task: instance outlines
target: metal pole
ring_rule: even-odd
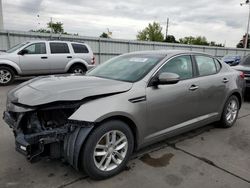
[[[2,4],[2,0],[0,0],[0,30],[4,30],[3,19],[3,13]]]
[[[249,13],[247,26],[247,30],[245,40],[245,49],[246,49],[248,45],[248,41],[249,29],[250,15],[250,8],[249,1],[246,1],[246,3],[249,7]]]
[[[52,23],[52,17],[50,17],[50,38],[52,41],[52,36],[53,30],[52,25],[53,21]]]
[[[169,23],[169,18],[167,18],[166,33],[166,42],[167,40],[168,33]]]

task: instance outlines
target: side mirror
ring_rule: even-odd
[[[180,76],[178,74],[166,72],[162,72],[164,73],[160,73],[158,76],[158,85],[162,85],[175,84],[179,82],[180,80]]]
[[[18,55],[23,55],[28,54],[28,50],[24,49],[20,51],[19,50]]]

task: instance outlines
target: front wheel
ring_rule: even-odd
[[[236,121],[238,117],[239,109],[239,102],[238,98],[234,95],[230,97],[229,98],[226,103],[224,107],[220,123],[222,127],[227,128],[232,127]]]
[[[134,140],[133,135],[129,127],[124,122],[116,120],[112,120],[102,124],[93,131],[90,135],[84,146],[83,146],[80,158],[83,170],[93,179],[105,179],[112,176],[117,174],[123,170],[128,161],[130,156],[132,153],[134,144]]]

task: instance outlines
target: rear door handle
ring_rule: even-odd
[[[197,85],[192,85],[189,89],[189,90],[194,91],[198,89],[200,87]]]
[[[225,78],[223,78],[223,83],[225,83],[229,82],[229,79]]]
[[[72,56],[67,56],[67,58],[72,58]]]
[[[42,59],[48,59],[48,57],[44,57],[46,56],[42,57],[40,58]]]

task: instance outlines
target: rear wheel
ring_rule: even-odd
[[[84,66],[78,65],[74,65],[70,68],[69,72],[71,73],[78,74],[85,74],[87,70],[86,69]]]
[[[220,123],[222,127],[228,128],[233,126],[236,121],[238,117],[239,109],[239,102],[238,98],[234,95],[232,95],[227,101],[224,107],[223,112]]]
[[[124,169],[125,166],[128,161],[131,154],[133,150],[134,140],[133,135],[129,127],[123,122],[117,120],[113,120],[104,123],[97,128],[91,133],[82,150],[81,156],[80,160],[81,160],[83,170],[93,179],[104,179],[112,176],[117,174]]]
[[[2,66],[0,68],[0,86],[4,86],[8,85],[12,83],[14,79],[14,75],[15,75],[13,70],[11,68]]]

